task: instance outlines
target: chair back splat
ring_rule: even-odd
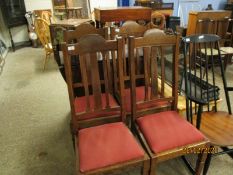
[[[96,124],[100,124],[101,122],[105,122],[109,120],[114,121],[124,121],[125,115],[124,109],[119,106],[114,99],[112,92],[112,75],[110,72],[112,65],[112,60],[110,56],[109,52],[117,52],[117,58],[115,58],[117,63],[119,82],[119,91],[122,96],[123,94],[123,89],[124,89],[121,69],[122,63],[123,41],[120,37],[116,41],[110,40],[106,40],[102,37],[98,35],[93,34],[91,35],[87,35],[79,39],[79,42],[75,44],[63,44],[63,48],[65,67],[65,73],[66,73],[70,102],[72,113],[72,123],[76,129],[82,127],[81,124],[84,126]],[[78,72],[72,72],[71,61],[73,59],[78,59],[79,65],[80,82],[73,82],[73,74]],[[74,93],[74,89],[82,87],[84,92],[85,96],[81,97],[75,97]],[[99,53],[102,57],[101,64],[98,58]],[[124,101],[121,99],[120,104],[124,106]],[[100,69],[102,69],[102,73],[101,74]],[[102,117],[105,120],[101,120]]]

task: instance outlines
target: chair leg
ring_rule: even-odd
[[[202,171],[205,164],[206,158],[207,158],[207,154],[205,150],[203,150],[202,153],[199,154],[198,157],[196,165],[195,175],[200,175]]]
[[[225,72],[227,67],[229,56],[229,55],[225,55],[224,58],[224,70]]]
[[[149,159],[145,161],[144,162],[142,171],[142,175],[148,175],[150,170],[150,159]]]
[[[45,70],[46,63],[48,58],[50,54],[48,53],[46,53],[46,56],[44,60],[43,71]]]
[[[70,121],[70,132],[71,134],[73,147],[73,148],[75,152],[76,147],[75,146],[75,135],[73,131],[72,121]]]
[[[203,175],[206,175],[208,171],[210,164],[212,156],[212,154],[208,154],[207,157],[204,167],[203,171]],[[211,146],[210,149],[212,148]]]
[[[151,160],[150,164],[150,168],[149,175],[156,175],[156,169],[157,163],[156,165],[156,160]]]

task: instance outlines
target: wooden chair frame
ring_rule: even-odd
[[[97,29],[92,25],[87,23],[83,23],[75,28],[75,30],[65,30],[63,36],[64,34],[64,40],[67,44],[78,43],[81,38],[87,35],[94,34],[99,35],[106,39],[108,39],[108,28],[103,28]],[[75,95],[73,91],[73,89],[71,93],[70,91],[70,106],[72,106],[72,108],[74,108],[73,100],[75,99]],[[73,82],[74,84],[73,86],[69,85],[74,89],[75,88],[83,87],[82,84]],[[109,89],[111,93],[112,91],[112,87],[111,89],[112,81],[109,77],[110,85]],[[76,115],[73,109],[71,111],[73,117],[74,119]],[[71,130],[73,130],[72,128],[76,128],[73,125],[72,121],[71,123]],[[70,79],[70,76],[75,73],[71,72],[70,71],[68,79],[69,78]],[[71,65],[65,65],[68,66],[68,69],[71,69]],[[82,123],[87,123],[87,125],[89,125],[87,121],[86,121]],[[111,70],[109,70],[110,72],[110,74],[112,74]],[[103,80],[101,83],[102,84],[104,84]],[[92,122],[94,121],[90,121],[90,125]],[[68,82],[73,81],[73,79],[71,80]],[[94,123],[96,122],[95,120]]]
[[[45,67],[48,59],[53,52],[53,50],[52,46],[50,33],[49,24],[46,20],[43,19],[38,17],[38,18],[35,19],[35,30],[38,36],[38,37],[44,48],[46,53],[46,58],[45,56],[43,70],[45,70]]]
[[[64,40],[65,42],[70,44],[76,42],[78,42],[79,39],[84,36],[90,34],[97,34],[105,38],[106,39],[108,39],[108,28],[103,28],[97,29],[92,25],[88,23],[84,23],[79,25],[74,29],[76,30],[72,30],[64,31]]]
[[[172,96],[171,98],[165,97],[160,98],[149,99],[147,94],[145,94],[146,98],[145,101],[158,101],[156,102],[167,100],[171,102],[171,106],[161,106],[161,110],[157,108],[157,111],[162,111],[170,109],[173,110],[177,110],[178,83],[178,68],[179,46],[179,36],[174,36],[170,35],[166,36],[160,35],[155,35],[152,31],[152,35],[147,35],[142,38],[138,38],[130,37],[129,40],[130,65],[131,89],[131,95],[132,107],[132,128],[137,135],[138,135],[139,139],[149,155],[151,159],[150,166],[150,175],[154,175],[157,164],[163,161],[174,158],[179,156],[183,156],[187,153],[183,149],[191,149],[189,150],[201,149],[204,147],[209,147],[209,141],[207,140],[201,141],[201,142],[183,146],[181,147],[155,154],[151,150],[136,122],[136,118],[143,116],[145,113],[137,110],[136,98],[135,96],[136,94],[135,89],[136,85],[135,82],[136,78],[135,73],[136,68],[134,61],[134,52],[135,48],[142,47],[146,50],[145,46],[146,47],[153,47],[162,48],[166,46],[172,46],[174,51],[173,54],[173,71]],[[158,85],[157,78],[158,78],[155,67],[153,71],[152,69],[153,65],[151,68],[151,72],[147,72],[146,74],[152,73],[153,76],[150,78],[145,76],[146,85],[145,89],[148,89],[149,84],[152,83],[151,93],[158,93],[157,87],[153,86],[153,83]],[[196,171],[196,175],[200,174],[203,167],[206,156],[206,152],[205,154],[202,150],[197,162]],[[156,59],[151,59],[155,61],[153,61],[156,65]],[[155,52],[152,57],[156,58]],[[147,56],[149,56],[147,52]],[[152,66],[152,62],[150,63]]]
[[[82,72],[85,74],[86,70],[84,61],[87,57],[85,59],[84,55],[88,53],[90,54],[90,60],[93,67],[92,72],[95,77],[92,80],[92,82],[89,82],[86,75],[83,75],[83,84],[85,88],[85,94],[88,99],[89,93],[89,83],[97,87],[93,88],[93,92],[95,103],[94,111],[88,111],[91,112],[98,112],[102,110],[102,102],[100,96],[101,92],[100,87],[100,81],[99,77],[94,69],[98,69],[97,66],[96,58],[95,53],[100,52],[105,53],[106,56],[104,60],[105,61],[109,58],[106,52],[111,51],[117,51],[117,66],[119,77],[119,89],[121,96],[120,100],[121,107],[113,109],[111,110],[120,110],[120,115],[114,117],[118,120],[114,120],[110,122],[120,121],[125,122],[124,99],[123,101],[124,93],[124,87],[123,78],[122,63],[123,43],[123,39],[119,38],[116,40],[106,40],[102,37],[98,35],[87,35],[80,39],[80,42],[73,44],[63,44],[62,47],[65,58],[66,73],[67,79],[68,90],[70,99],[70,104],[74,103],[73,102],[73,86],[78,86],[78,84],[74,85],[72,80],[71,61],[70,63],[71,56],[78,55],[80,56],[80,61]],[[144,175],[148,174],[149,166],[149,162],[148,155],[145,153],[144,157],[138,160],[134,160],[100,169],[101,170],[95,170],[84,173],[81,173],[79,169],[79,160],[77,159],[76,164],[76,174],[113,174],[119,172],[123,170],[134,168],[139,166],[142,167],[142,174]],[[76,134],[77,133],[82,123],[77,120],[76,118],[86,114],[79,114],[81,115],[72,116],[72,121],[74,124]],[[99,118],[98,120],[92,121],[92,125],[100,125],[104,123],[109,123],[106,117],[101,117],[101,122]],[[104,82],[106,87],[108,86],[107,77],[107,71],[105,71],[104,78]],[[78,149],[76,144],[76,156],[79,157]],[[90,107],[87,99],[87,112]],[[74,108],[72,104],[71,109],[72,113],[74,113]],[[109,105],[107,105],[105,109],[110,111]],[[105,93],[109,93],[108,87],[106,88]],[[105,69],[109,63],[105,62]],[[76,143],[78,143],[78,137],[76,137]],[[106,96],[107,100],[109,104],[108,96]],[[90,127],[90,125],[86,126],[84,127]]]
[[[125,84],[125,88],[128,88],[130,80],[129,65],[129,59],[130,58],[126,57],[126,52],[128,52],[128,38],[129,36],[142,37],[147,30],[148,30],[150,26],[145,26],[141,25],[134,21],[127,21],[120,27],[111,27],[110,30],[110,37],[111,39],[115,39],[118,36],[123,37],[125,42],[125,48],[123,58],[123,67]],[[115,94],[118,94],[117,80],[118,78],[114,72],[114,90]],[[139,50],[136,50],[136,64],[139,65],[137,66],[142,65],[141,62],[142,61],[140,58]],[[143,77],[138,68],[138,79],[142,78]],[[127,111],[127,116],[128,116],[132,113],[128,111]]]

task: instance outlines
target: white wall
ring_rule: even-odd
[[[26,11],[30,11],[44,9],[52,9],[52,0],[24,0],[26,9]]]
[[[91,10],[92,12],[94,8],[97,7],[117,7],[117,0],[90,0]]]

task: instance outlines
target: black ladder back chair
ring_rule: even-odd
[[[184,74],[185,80],[182,84],[185,86],[186,104],[186,109],[187,118],[210,140],[211,146],[214,150],[213,151],[214,155],[223,154],[227,149],[227,152],[233,151],[226,148],[229,146],[233,146],[233,119],[230,102],[229,93],[233,88],[227,86],[222,58],[221,59],[220,46],[219,42],[221,37],[211,34],[204,34],[202,35],[195,35],[183,38],[184,46]],[[228,112],[218,111],[217,102],[220,98],[220,92],[219,83],[223,84],[223,88],[226,98]],[[204,169],[204,174],[206,174],[209,166],[212,154],[208,154],[206,163]],[[218,70],[214,64],[214,59],[217,59],[218,63],[220,66],[220,80],[217,81]],[[197,60],[203,64],[203,66],[199,66],[196,64],[192,66],[188,63],[196,63]],[[218,152],[216,148],[221,147],[225,150],[222,152]],[[214,107],[210,110],[210,105],[211,103]],[[206,75],[203,77],[204,70]],[[214,53],[217,49],[217,55]],[[204,50],[205,54],[201,54]],[[207,52],[209,52],[208,57]]]

